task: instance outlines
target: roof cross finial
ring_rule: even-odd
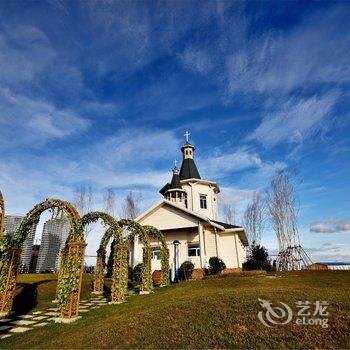
[[[174,162],[174,166],[176,169],[178,161],[175,159]]]
[[[189,139],[190,133],[187,129],[185,133],[184,134],[184,135],[186,139],[186,142],[189,142]]]

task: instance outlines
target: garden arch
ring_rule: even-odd
[[[161,242],[162,246],[160,251],[161,265],[161,273],[160,286],[165,286],[169,285],[169,271],[170,267],[169,260],[169,250],[164,236],[162,232],[153,226],[147,225],[143,226],[143,228],[145,231],[148,237],[156,239]]]
[[[129,245],[133,242],[136,236],[138,236],[142,243],[144,248],[143,261],[141,272],[142,283],[141,286],[141,293],[149,293],[152,287],[151,262],[151,248],[149,243],[149,239],[145,231],[142,226],[138,223],[130,219],[123,219],[119,221],[119,226],[126,228],[129,232],[129,236],[127,237],[127,241]]]
[[[100,246],[97,252],[96,265],[96,269],[94,279],[94,293],[102,293],[103,291],[106,248],[108,243],[113,236],[116,241],[116,245],[113,254],[113,270],[112,277],[111,300],[112,303],[120,303],[124,301],[128,282],[128,249],[127,245],[124,241],[122,230],[117,221],[109,214],[101,212],[90,212],[82,217],[82,221],[83,227],[100,219],[104,222],[104,224],[109,226],[108,230],[105,233],[101,240]]]
[[[3,252],[1,255],[0,287],[1,297],[0,311],[4,314],[11,312],[17,278],[20,266],[20,258],[22,246],[33,224],[38,223],[41,214],[48,209],[57,208],[65,213],[70,224],[70,231],[64,252],[64,257],[61,268],[60,277],[57,286],[57,296],[60,309],[60,317],[63,322],[78,317],[84,254],[85,250],[84,233],[81,219],[76,209],[68,202],[57,199],[46,199],[45,201],[37,205],[30,211],[26,215],[18,228],[10,239],[5,241]]]
[[[5,209],[4,200],[1,190],[0,193],[0,241],[4,235],[5,222]]]

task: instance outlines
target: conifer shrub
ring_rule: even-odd
[[[262,246],[254,244],[253,245],[250,249],[250,253],[246,262],[244,262],[242,266],[244,270],[258,270],[273,271],[275,270],[271,263],[270,259],[268,257],[268,253],[267,249],[263,246]]]
[[[222,270],[226,269],[226,266],[222,259],[219,258],[214,256],[209,259],[209,271],[211,275],[215,275],[219,274]]]

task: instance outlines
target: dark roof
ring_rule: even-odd
[[[192,178],[199,179],[201,179],[197,168],[195,163],[193,159],[189,158],[185,159],[184,158],[181,166],[180,175],[179,173],[180,180],[184,180]]]
[[[168,189],[169,189],[170,185],[170,183],[165,184],[162,188],[161,188],[159,192],[160,192],[163,196]]]
[[[243,228],[240,226],[234,225],[218,221],[212,220],[211,221],[216,223],[222,226],[226,229],[237,228]]]
[[[180,183],[180,179],[179,174],[177,169],[176,173],[174,170],[173,176],[171,181],[170,186],[168,189],[182,189],[182,187]]]

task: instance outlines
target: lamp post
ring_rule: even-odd
[[[173,276],[174,276],[173,280],[177,282],[178,282],[179,278],[178,274],[179,268],[179,245],[181,244],[179,240],[175,240],[173,241],[174,249],[174,271]]]

